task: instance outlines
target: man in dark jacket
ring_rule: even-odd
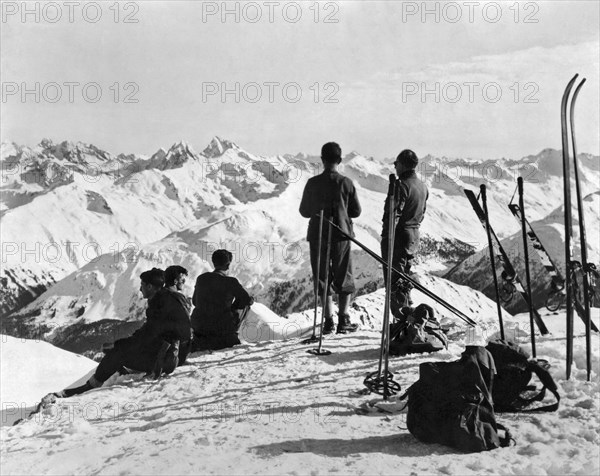
[[[129,337],[117,340],[112,349],[108,350],[98,366],[93,376],[82,386],[57,392],[49,395],[59,398],[69,397],[99,387],[115,373],[125,367],[132,370],[143,372],[154,372],[161,349],[168,348],[164,343],[185,342],[190,340],[190,329],[189,316],[184,304],[185,297],[179,298],[177,293],[164,289],[164,272],[160,269],[154,268],[139,275],[141,280],[140,290],[144,298],[148,300],[148,306],[146,312],[146,322]],[[177,360],[168,367],[161,368],[167,373],[172,372],[177,364]],[[181,361],[185,360],[186,352],[184,352]]]
[[[310,218],[307,236],[309,243],[311,264],[314,280],[318,275],[318,294],[322,297],[325,284],[325,274],[328,221],[324,220],[320,251],[318,247],[319,237],[319,214],[323,209],[325,219],[329,218],[347,234],[354,238],[352,218],[360,217],[361,207],[352,181],[338,172],[337,168],[341,160],[342,151],[338,143],[330,142],[322,146],[321,155],[324,168],[323,173],[309,179],[305,187],[300,206],[300,214],[306,218]],[[332,226],[329,270],[330,280],[330,287],[327,291],[326,303],[321,303],[325,317],[323,334],[332,333],[335,325],[332,314],[332,290],[338,294],[338,333],[356,332],[358,325],[351,324],[348,311],[352,294],[355,290],[349,239]],[[317,270],[317,260],[320,254],[320,270]]]
[[[182,292],[184,286],[188,275],[187,269],[179,265],[173,265],[165,268],[165,288],[173,291]]]
[[[178,353],[178,364],[183,365],[191,349],[192,339],[192,334],[190,318],[192,307],[190,298],[182,293],[188,273],[187,269],[179,265],[173,265],[165,268],[165,291],[170,292],[172,297],[175,299],[184,307],[188,317],[189,339],[180,341]],[[169,339],[170,342],[174,342],[178,339]]]
[[[239,325],[239,313],[245,308],[252,305],[253,299],[243,287],[236,278],[227,275],[233,256],[228,250],[222,249],[215,251],[212,256],[212,260],[215,270],[211,272],[204,273],[197,278],[192,300],[195,307],[191,319],[194,336],[192,351],[215,350],[231,347],[240,344],[237,333]]]
[[[425,214],[428,195],[428,188],[416,175],[415,170],[418,164],[418,158],[413,151],[408,149],[401,152],[394,163],[399,182],[396,188],[395,233],[393,256],[393,267],[406,274],[410,273],[412,261],[418,249],[420,235],[419,228]],[[395,317],[401,318],[400,311],[401,307],[413,304],[410,298],[410,287],[407,282],[402,281],[396,273],[392,273],[392,286],[391,309]],[[384,260],[388,260],[388,237],[389,195],[385,202],[384,210],[381,249]]]

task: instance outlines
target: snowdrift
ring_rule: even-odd
[[[23,339],[2,335],[0,343],[1,373],[0,400],[2,411],[2,425],[9,425],[17,419],[23,417],[28,410],[38,403],[42,396],[50,392],[84,383],[97,365],[93,360],[58,348],[46,342],[35,340]]]

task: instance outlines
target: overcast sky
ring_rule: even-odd
[[[200,152],[215,134],[234,141],[252,153],[265,155],[302,152],[317,154],[323,142],[337,140],[346,154],[352,150],[377,157],[392,157],[405,147],[426,154],[481,158],[522,157],[548,147],[560,148],[560,99],[565,85],[575,72],[587,78],[577,108],[578,150],[599,154],[599,1],[533,2],[394,2],[390,1],[290,2],[79,2],[28,3],[26,13],[21,2],[2,2],[2,139],[33,147],[43,138],[89,142],[113,153],[150,153],[183,139]]]

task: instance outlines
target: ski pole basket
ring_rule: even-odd
[[[379,372],[372,372],[366,376],[363,382],[366,388],[371,392],[382,396],[386,399],[391,396],[395,395],[400,392],[401,388],[400,384],[394,381],[392,372],[387,371],[387,373],[380,374]]]

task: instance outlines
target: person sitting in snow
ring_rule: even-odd
[[[165,288],[174,292],[179,292],[181,293],[186,282],[186,278],[188,274],[187,269],[181,266],[177,265],[173,265],[165,268]],[[190,308],[191,311],[191,305]]]
[[[325,219],[330,219],[348,235],[354,237],[352,219],[360,216],[361,208],[353,181],[336,170],[342,159],[341,147],[333,141],[322,145],[321,157],[324,168],[323,173],[309,179],[304,189],[299,209],[301,216],[310,219],[306,238],[309,242],[311,266],[315,282],[318,275],[318,295],[322,297],[325,284],[325,276],[328,223]],[[349,238],[332,227],[329,267],[331,280],[325,303],[321,303],[323,307],[325,318],[322,332],[327,335],[333,332],[335,325],[333,318],[332,290],[338,294],[338,320],[337,333],[355,332],[359,326],[350,322],[349,307],[352,294],[355,290],[352,267],[351,248]],[[319,218],[322,209],[324,213],[323,234],[319,237]],[[317,261],[320,255],[320,270],[317,270]],[[319,250],[319,238],[321,243],[321,249]]]
[[[175,294],[175,298],[184,306],[188,316],[188,321],[190,318],[192,309],[191,298],[182,293],[188,273],[187,269],[179,265],[173,265],[165,268],[165,290]],[[183,365],[190,350],[191,350],[192,338],[191,321],[189,325],[190,329],[189,340],[180,342],[179,357],[179,365]]]
[[[215,350],[231,347],[240,344],[237,333],[239,326],[239,312],[253,304],[254,300],[243,287],[236,278],[228,276],[228,271],[233,257],[232,253],[224,249],[218,249],[212,255],[212,260],[214,267],[214,271],[201,274],[197,279],[192,300],[194,307],[191,319],[194,336],[193,337],[192,351]]]
[[[66,398],[99,387],[114,374],[124,368],[147,373],[171,373],[179,363],[184,363],[189,349],[190,331],[189,306],[182,294],[164,288],[165,274],[162,269],[154,268],[140,274],[140,290],[144,299],[148,300],[145,323],[129,337],[117,340],[113,348],[108,350],[96,369],[94,374],[83,386],[63,390],[50,394],[45,397]]]

